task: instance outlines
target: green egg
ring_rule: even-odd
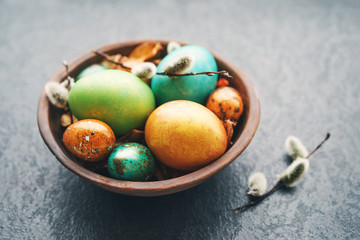
[[[69,106],[74,115],[79,119],[98,119],[108,124],[112,129],[117,137],[125,134],[132,129],[143,129],[146,121],[149,115],[155,108],[155,98],[149,86],[144,82],[133,74],[119,70],[104,70],[83,77],[77,81],[70,91],[69,98]]]
[[[135,181],[143,181],[150,180],[154,174],[155,168],[155,161],[149,149],[141,144],[135,143],[125,143],[114,150],[109,157],[107,166],[110,176],[117,179]]]

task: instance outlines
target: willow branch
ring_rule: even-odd
[[[177,76],[184,76],[201,75],[214,76],[216,74],[220,75],[227,78],[233,78],[226,70],[222,70],[218,72],[211,72],[213,71],[205,72],[197,72],[199,73],[192,72],[180,74],[175,73],[171,73],[161,72],[155,74],[161,75],[165,75],[170,77]]]
[[[120,66],[126,69],[132,69],[128,67],[123,64],[112,59],[111,59],[109,55],[98,51],[96,50],[92,50],[90,51],[97,55],[103,58],[107,61]]]

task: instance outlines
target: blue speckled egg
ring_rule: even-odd
[[[76,79],[76,81],[80,79],[80,78],[93,73],[105,70],[108,68],[100,64],[93,64],[91,65],[80,72]]]
[[[151,179],[154,173],[155,169],[155,161],[149,149],[142,145],[137,143],[125,143],[114,150],[111,154],[108,159],[108,163],[107,168],[110,176],[117,179],[135,181],[145,181]]]
[[[151,87],[155,96],[157,105],[160,105],[166,102],[174,100],[188,100],[203,104],[205,103],[210,93],[216,88],[216,84],[218,77],[217,75],[212,76],[202,75],[198,75],[175,77],[171,77],[160,75],[156,75],[152,78]],[[164,72],[164,66],[170,61],[180,55],[191,53],[193,55],[194,59],[193,65],[183,73],[193,72],[218,71],[217,65],[215,60],[211,53],[203,47],[191,45],[186,45],[168,54],[159,64],[157,68],[157,72]]]

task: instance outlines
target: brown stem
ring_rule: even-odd
[[[218,72],[211,72],[213,71],[205,72],[201,72],[197,73],[191,72],[182,74],[170,73],[163,72],[157,73],[155,73],[159,75],[174,76],[183,76],[200,75],[204,75],[213,76],[216,74],[223,76],[223,77],[232,79],[233,78],[226,70],[222,70]],[[90,51],[97,55],[102,57],[106,60],[112,63],[120,66],[126,69],[132,69],[129,67],[125,66],[125,65],[110,58],[107,54],[100,52],[96,50],[92,50]]]
[[[238,211],[242,211],[247,209],[253,206],[254,206],[260,202],[268,197],[276,191],[280,189],[285,186],[282,181],[278,181],[268,192],[254,200],[255,201],[251,201],[246,205],[245,205],[232,209],[233,212]]]
[[[111,59],[109,55],[98,51],[96,50],[92,50],[90,51],[97,55],[102,57],[106,60],[112,63],[120,66],[126,69],[132,69],[128,67],[121,63]]]
[[[210,72],[212,71],[206,72],[197,72],[199,73],[191,72],[182,74],[170,73],[163,72],[155,73],[159,75],[164,75],[172,77],[173,76],[184,76],[199,75],[203,75],[214,76],[214,74],[217,74],[227,78],[233,78],[226,70],[222,70],[218,72]]]
[[[307,159],[317,151],[330,137],[330,133],[327,133],[327,134],[323,141],[316,147],[315,148],[312,152],[305,157]]]
[[[137,134],[144,134],[144,131],[139,130],[135,129],[132,129],[130,130],[123,136],[117,139],[117,141],[120,141],[128,139],[130,137],[132,136],[130,135]]]
[[[71,124],[73,124],[74,123],[73,114],[70,108],[69,109],[70,118],[71,120]]]
[[[241,206],[237,208],[232,209],[232,212],[245,210],[255,205],[271,195],[273,193],[281,188],[285,186],[283,182],[280,179],[269,191],[262,196],[259,197],[253,201],[249,202],[247,205]],[[330,137],[330,133],[327,133],[326,137],[318,145],[307,157],[306,155],[306,159],[308,158],[318,150]]]
[[[66,72],[66,80],[69,76],[69,69],[68,64],[66,60],[62,60],[64,61],[62,62],[65,68]]]
[[[69,90],[70,86],[70,78],[71,78],[69,74],[69,69],[68,62],[65,60],[63,60],[62,64],[64,65],[66,73],[66,79],[64,80],[62,81],[66,81],[65,80],[68,81],[67,86],[65,86],[69,91],[70,89]],[[71,124],[73,124],[72,112],[71,111],[69,107],[68,101],[67,104],[66,104],[69,109],[71,121]]]
[[[66,60],[65,60],[62,62],[65,68],[66,73],[66,77],[64,81],[66,80],[68,81],[67,86],[65,86],[69,91],[71,87],[71,80],[72,80],[74,79],[70,76],[69,72],[69,68],[68,64]]]

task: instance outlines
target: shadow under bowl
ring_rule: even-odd
[[[140,182],[120,180],[107,177],[94,172],[86,168],[77,162],[69,151],[67,150],[62,142],[62,137],[64,130],[60,123],[60,118],[63,110],[57,108],[50,104],[43,90],[39,102],[37,116],[39,130],[44,141],[59,162],[71,171],[86,180],[104,189],[121,194],[140,196],[157,196],[170,194],[188,189],[197,185],[203,182],[223,169],[238,157],[245,149],[252,139],[258,127],[260,119],[260,105],[258,96],[256,90],[250,80],[243,71],[238,68],[233,66],[217,55],[212,53],[217,62],[219,70],[226,70],[234,77],[230,82],[231,86],[238,90],[242,98],[244,105],[244,112],[234,131],[233,144],[222,156],[206,166],[198,170],[179,177],[166,180],[145,182]],[[152,41],[160,42],[165,48],[169,41],[163,40],[152,39],[150,40],[141,40],[115,43],[106,45],[95,50],[109,54],[116,54],[129,55],[134,48],[143,42]],[[89,51],[90,52],[84,54],[69,62],[69,75],[75,77],[84,69],[92,64],[101,62],[102,58]],[[48,81],[61,82],[66,78],[66,72],[64,68],[51,77]],[[188,45],[188,43],[180,43],[183,45]]]

